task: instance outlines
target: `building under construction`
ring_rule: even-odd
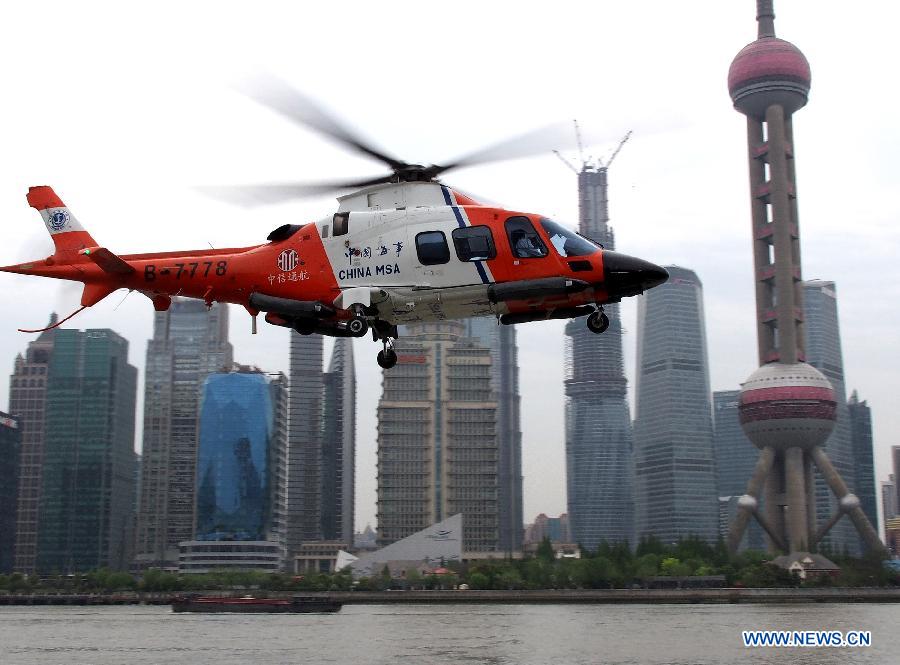
[[[633,540],[632,454],[633,433],[626,393],[627,382],[624,376],[622,334],[618,304],[603,306],[610,319],[609,329],[602,335],[595,335],[578,319],[566,325],[566,452],[568,513],[573,541],[593,550],[603,541],[611,543]],[[604,162],[590,163],[584,160],[580,171],[574,168],[578,176],[579,204],[579,232],[611,250],[615,249],[614,232],[609,226],[607,187],[608,168],[627,138],[627,134],[612,156]]]

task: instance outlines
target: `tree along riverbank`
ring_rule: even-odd
[[[498,590],[426,590],[323,592],[305,592],[303,597],[322,597],[348,604],[530,604],[534,603],[553,604],[581,603],[586,604],[716,604],[743,603],[766,604],[808,603],[900,603],[900,588],[832,588],[776,588],[666,589]],[[168,605],[173,598],[173,594],[154,592],[113,594],[14,594],[0,595],[0,606],[29,606],[52,605],[74,606],[111,605]],[[267,592],[257,596],[290,598],[292,594]],[[211,591],[207,595],[239,596],[243,594]]]
[[[672,545],[663,545],[658,539],[645,538],[633,552],[627,544],[602,545],[593,551],[580,549],[580,558],[557,558],[549,540],[542,541],[535,554],[519,559],[496,558],[465,563],[447,562],[438,568],[411,566],[392,575],[387,566],[368,578],[354,580],[348,570],[335,573],[310,573],[298,574],[216,570],[202,575],[148,570],[138,576],[102,569],[88,572],[58,573],[39,575],[0,575],[0,595],[67,595],[80,598],[102,593],[108,597],[138,593],[176,594],[189,592],[264,593],[429,591],[467,587],[474,591],[524,591],[569,590],[628,591],[639,588],[662,591],[674,588],[797,588],[900,587],[900,575],[886,568],[878,555],[859,559],[825,553],[840,566],[839,574],[802,578],[770,563],[772,555],[748,550],[732,557],[722,541],[713,546],[695,538],[685,538]]]

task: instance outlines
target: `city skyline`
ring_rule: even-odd
[[[522,31],[553,40],[568,30],[591,38],[552,53],[540,48],[501,68],[459,58],[446,61],[476,91],[489,91],[502,76],[511,99],[540,92],[539,103],[523,105],[516,118],[448,101],[445,92],[422,91],[433,116],[420,133],[381,109],[359,104],[356,93],[341,89],[353,71],[352,53],[338,54],[315,75],[297,74],[298,62],[328,47],[325,34],[299,45],[286,34],[264,46],[251,39],[232,56],[218,50],[206,35],[170,34],[170,49],[145,60],[129,43],[97,33],[73,8],[51,18],[84,35],[83,46],[68,51],[66,63],[16,37],[1,47],[20,66],[8,75],[17,102],[5,109],[8,153],[0,189],[0,210],[9,222],[6,258],[23,260],[45,255],[29,240],[44,230],[23,201],[27,185],[52,183],[102,243],[115,251],[250,244],[286,221],[304,220],[335,210],[330,198],[257,213],[231,209],[186,193],[185,186],[198,181],[243,181],[345,172],[371,173],[370,166],[305,136],[230,97],[224,83],[246,58],[283,72],[390,148],[415,145],[413,152],[435,159],[542,122],[577,115],[586,128],[616,124],[607,149],[632,125],[625,98],[653,113],[671,106],[656,126],[640,128],[617,160],[609,199],[621,250],[693,268],[706,286],[712,389],[734,389],[754,367],[754,340],[746,333],[750,301],[742,122],[724,98],[722,77],[735,48],[752,40],[746,3],[697,3],[696,10],[718,27],[713,35],[691,25],[680,7],[653,6],[665,31],[645,25],[638,8],[603,8],[604,21],[581,27],[567,19],[523,17]],[[879,63],[889,62],[887,28],[898,9],[865,3],[849,18],[810,2],[779,6],[778,26],[816,63],[811,104],[796,135],[804,166],[797,179],[803,202],[805,276],[832,278],[842,290],[841,320],[848,391],[856,387],[872,406],[879,482],[887,477],[888,448],[900,439],[900,417],[891,407],[898,315],[890,306],[900,290],[892,257],[898,245],[897,205],[891,193],[891,156],[900,137],[887,111],[895,106],[897,92],[881,83]],[[519,326],[526,514],[565,512],[562,393],[544,389],[563,380],[563,324],[544,323]],[[516,208],[541,211],[573,224],[578,203],[570,175],[549,153],[545,158],[458,173],[453,183]],[[51,308],[67,314],[76,295],[57,286],[4,275],[3,306],[11,314],[0,334],[0,357],[11,361],[32,338],[14,332],[15,325],[44,324]],[[360,389],[360,457],[359,528],[374,514],[374,405],[381,387],[372,344],[355,342]],[[130,340],[132,364],[140,365],[152,310],[142,295],[121,293],[73,321],[74,327],[112,327]],[[260,326],[260,335],[252,339],[245,312],[232,310],[233,338],[242,361],[286,372],[286,332]],[[595,86],[570,86],[557,72],[593,55],[598,40],[630,64],[603,68]],[[834,198],[834,127],[844,127],[864,95],[867,102],[867,124],[840,138],[842,160],[854,167],[842,172],[843,186],[856,196]],[[135,71],[114,90],[107,85],[110,46],[122,46],[121,65]],[[634,307],[623,305],[626,375],[633,384]],[[89,100],[84,110],[68,107],[62,115],[47,99],[46,81],[53,80],[61,97]],[[695,102],[686,121],[671,99],[684,99],[687,88]],[[219,146],[225,128],[245,130],[249,137]],[[705,205],[698,206],[682,193],[703,182]],[[216,55],[221,64],[188,54],[187,46]],[[560,479],[554,492],[538,480],[539,474]],[[131,134],[134,112],[147,130],[139,136]],[[227,16],[216,16],[216,26],[237,31]],[[682,128],[654,134],[647,130],[680,122]],[[852,48],[833,46],[837,33],[851,40]],[[193,74],[207,65],[213,68],[208,79]],[[486,20],[500,20],[501,10],[490,10]],[[886,20],[862,22],[872,11]],[[664,63],[655,53],[676,53]],[[413,66],[424,77],[434,71]],[[8,404],[3,386],[0,405]]]

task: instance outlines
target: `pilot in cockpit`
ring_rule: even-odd
[[[544,256],[543,250],[534,243],[532,239],[527,236],[524,230],[517,229],[512,232],[511,237],[515,255],[521,258],[538,258]]]

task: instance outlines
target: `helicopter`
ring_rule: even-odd
[[[44,259],[2,267],[0,271],[83,282],[81,308],[47,328],[22,332],[41,332],[57,326],[121,288],[141,292],[151,300],[155,311],[167,311],[174,297],[202,299],[209,308],[216,302],[242,305],[251,315],[254,334],[259,313],[269,324],[291,328],[299,334],[373,338],[383,344],[376,361],[386,370],[399,362],[393,346],[401,324],[490,316],[505,326],[540,320],[585,317],[588,330],[600,334],[611,324],[602,306],[639,294],[668,280],[668,272],[649,261],[612,251],[542,215],[483,204],[437,179],[451,169],[517,156],[528,150],[529,136],[502,143],[441,165],[423,166],[402,161],[373,146],[288,84],[272,79],[253,89],[253,98],[294,121],[387,165],[391,173],[368,179],[314,183],[280,183],[213,189],[207,192],[224,199],[270,203],[311,195],[352,190],[338,197],[338,211],[308,224],[285,224],[272,231],[264,244],[249,247],[119,255],[99,245],[49,185],[29,188],[26,199],[39,212],[55,246],[55,253]]]

